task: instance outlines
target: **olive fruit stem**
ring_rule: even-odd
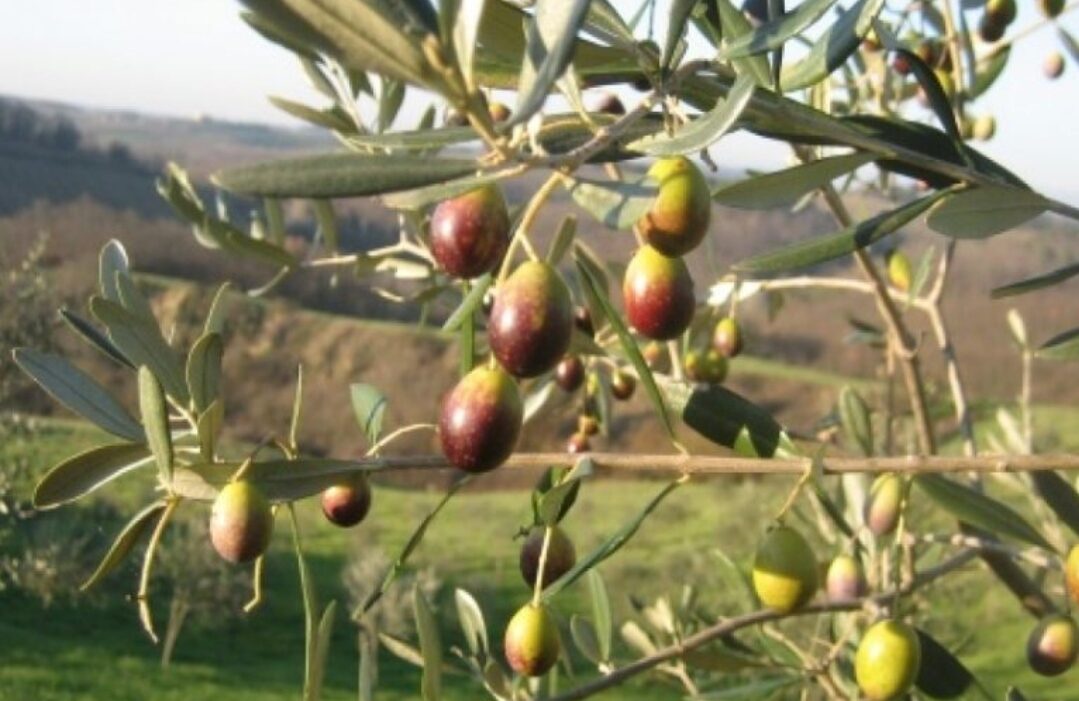
[[[366,457],[376,456],[380,453],[381,449],[405,435],[422,430],[437,430],[437,425],[430,423],[418,423],[398,428],[380,439],[369,448],[365,454]]]
[[[806,485],[813,476],[816,465],[816,461],[812,461],[806,468],[787,497],[783,505],[777,514],[774,520],[779,523],[781,523],[800,495]]]
[[[553,526],[549,525],[545,527],[543,544],[542,545],[532,599],[532,606],[537,607],[541,604],[541,597],[545,576],[549,548],[553,532]]]
[[[264,568],[264,555],[259,555],[255,561],[253,571],[253,594],[251,599],[245,603],[242,609],[245,614],[248,614],[255,610],[262,602],[263,597],[262,593],[263,589],[262,584],[262,580]],[[276,506],[272,509],[276,513]]]
[[[167,500],[166,506],[152,533],[145,552],[138,591],[136,595],[138,606],[140,622],[153,643],[158,643],[159,639],[154,628],[149,600],[149,587],[154,557],[165,529],[173,513],[182,499],[172,497]]]
[[[742,629],[788,618],[846,611],[855,611],[884,602],[894,597],[895,592],[890,590],[853,600],[812,604],[785,614],[768,608],[725,619],[680,640],[671,645],[616,669],[610,673],[585,683],[560,695],[551,697],[548,701],[579,701],[594,695],[603,690],[617,686],[634,677],[668,661],[682,657],[689,652]],[[901,594],[906,595],[969,563],[977,556],[972,552],[965,552],[920,573],[901,588]]]
[[[521,217],[515,230],[508,249],[503,260],[501,268],[496,281],[501,282],[508,276],[517,245],[523,246],[531,260],[540,260],[528,237],[529,232],[543,206],[558,185],[562,183],[564,176],[560,173],[553,173],[533,195]]]

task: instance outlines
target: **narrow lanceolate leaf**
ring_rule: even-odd
[[[196,411],[201,413],[218,397],[224,346],[221,336],[215,332],[204,335],[197,340],[189,354],[186,370],[187,385]]]
[[[481,609],[478,603],[470,593],[458,587],[454,592],[454,598],[460,624],[467,644],[472,655],[483,658],[487,657],[489,649],[488,638],[485,620]]]
[[[248,478],[263,491],[266,498],[274,503],[294,501],[314,495],[341,481],[341,477],[356,474],[359,470],[355,462],[325,458],[302,458],[294,460],[271,460],[254,463],[247,474]],[[171,489],[176,495],[190,500],[212,501],[240,466],[238,462],[215,462],[175,466]],[[212,415],[208,411],[200,419]]]
[[[394,209],[419,210],[431,204],[455,197],[459,195],[488,184],[496,183],[505,177],[496,172],[473,176],[459,178],[446,182],[410,190],[388,194],[381,198],[382,202],[387,206]]]
[[[204,325],[204,333],[212,333],[223,334],[229,303],[228,297],[232,283],[224,282],[217,290],[211,303]]]
[[[716,0],[716,5],[722,30],[723,48],[738,41],[743,37],[752,33],[753,27],[740,9],[733,4],[731,0]],[[750,75],[757,84],[763,86],[769,86],[771,82],[770,68],[767,59],[763,56],[749,56],[742,58],[734,58],[732,61],[738,73]]]
[[[451,180],[470,174],[476,170],[476,164],[471,160],[431,158],[399,154],[389,155],[352,153],[347,152],[278,160],[221,171],[213,176],[214,183],[227,190],[250,196],[322,198],[355,197],[402,191]]]
[[[597,565],[615,553],[633,537],[645,520],[665,498],[681,484],[681,480],[677,479],[669,483],[648,502],[644,508],[605,541],[578,561],[574,567],[544,590],[542,594],[543,600],[548,601]]]
[[[944,196],[951,194],[952,190],[945,190],[930,195],[846,228],[833,234],[804,241],[753,257],[735,264],[734,271],[750,276],[767,276],[815,265],[835,259],[866,247],[893,233],[919,216]]]
[[[936,232],[955,238],[987,238],[1018,226],[1042,214],[1048,209],[1049,200],[1032,191],[1013,187],[984,186],[964,190],[945,200],[933,208],[927,219],[928,225]]]
[[[856,444],[865,456],[872,456],[874,452],[874,446],[872,428],[868,405],[858,392],[849,386],[844,386],[840,393],[839,400],[839,412],[841,425],[844,433],[849,440]]]
[[[569,479],[550,488],[541,495],[536,504],[536,513],[541,524],[548,526],[555,526],[564,518],[576,500],[579,492],[580,484],[580,479]]]
[[[783,429],[768,412],[737,394],[719,385],[713,385],[704,388],[667,380],[663,384],[663,391],[671,410],[680,415],[686,425],[710,441],[735,450],[742,454],[755,457],[772,458],[788,441]]]
[[[545,258],[550,265],[556,267],[560,264],[563,258],[572,246],[576,236],[577,226],[577,218],[573,215],[567,215],[562,221],[558,230],[552,240]]]
[[[1079,263],[1074,263],[1034,277],[992,289],[991,297],[996,299],[1019,295],[1053,286],[1079,275]]]
[[[488,273],[472,282],[471,287],[461,303],[444,323],[442,329],[446,331],[457,331],[473,314],[482,301],[484,296],[493,282],[492,274]]]
[[[144,439],[143,429],[121,404],[108,393],[101,385],[60,356],[49,354],[26,348],[18,348],[13,353],[13,359],[18,366],[49,394],[72,411],[112,434],[130,441],[141,443]]]
[[[453,46],[461,72],[465,79],[466,83],[471,88],[474,84],[472,78],[477,39],[481,20],[484,12],[485,0],[459,0],[453,30]]]
[[[596,640],[601,661],[606,661],[610,659],[613,630],[613,620],[609,597],[603,578],[597,569],[591,569],[588,574],[588,580]]]
[[[783,91],[788,92],[808,87],[818,82],[844,63],[858,48],[884,4],[884,0],[861,0],[844,12],[840,18],[826,31],[814,41],[813,47],[803,59],[785,68],[781,74],[780,84]]]
[[[1038,471],[1029,473],[1036,491],[1062,522],[1066,525],[1079,537],[1079,494],[1071,483],[1055,471]]]
[[[698,0],[672,0],[668,12],[668,25],[667,34],[660,62],[661,67],[665,69],[670,67],[686,32],[686,28],[689,17]]]
[[[421,693],[424,701],[439,701],[441,689],[442,653],[438,624],[430,607],[418,584],[413,587],[413,609],[420,642],[420,650],[424,661],[421,685]]]
[[[133,363],[149,367],[170,396],[185,404],[189,397],[179,358],[174,350],[168,345],[156,324],[138,318],[119,305],[96,297],[91,299],[90,308],[95,317],[107,327],[110,338]]]
[[[151,454],[144,445],[126,443],[100,446],[69,458],[54,467],[38,482],[33,495],[33,506],[38,509],[52,508],[78,499],[125,473],[146,463]]]
[[[799,34],[823,16],[828,9],[835,4],[837,0],[805,0],[792,11],[766,23],[733,41],[728,42],[720,53],[720,57],[727,60],[747,57],[756,54],[760,54],[780,48],[790,39]]]
[[[964,523],[981,528],[992,533],[1023,541],[1050,551],[1054,550],[1047,540],[1019,514],[1009,507],[998,501],[944,476],[923,473],[915,478],[916,484],[936,503]]]
[[[955,699],[963,697],[975,683],[975,678],[962,662],[945,647],[923,630],[916,629],[921,651],[921,663],[915,684],[920,691],[934,699]]]
[[[584,657],[594,664],[599,664],[605,661],[599,650],[599,645],[594,627],[589,620],[575,614],[571,617],[570,624],[571,637],[575,645]]]
[[[313,701],[317,701],[321,698],[321,694],[324,683],[325,672],[337,603],[336,600],[332,600],[325,608],[318,624],[315,639],[315,648],[311,666],[310,680],[306,690],[308,698]]]
[[[772,173],[751,177],[720,188],[714,192],[713,197],[716,202],[727,206],[751,209],[769,209],[793,205],[808,193],[875,160],[877,156],[869,153],[854,153],[826,158]]]
[[[896,48],[895,53],[907,61],[938,120],[950,137],[958,141],[962,140],[950,98],[945,92],[933,69],[915,53],[904,48]]]
[[[518,103],[509,124],[524,123],[541,108],[552,87],[565,71],[572,59],[578,33],[588,10],[590,0],[537,0],[532,22],[528,26],[524,61],[518,86]]]
[[[971,99],[975,99],[985,93],[993,85],[1003,72],[1010,58],[1012,46],[1009,44],[996,50],[986,59],[977,65],[976,77],[968,92]]]
[[[99,256],[99,286],[103,297],[117,303],[121,303],[120,291],[117,286],[116,279],[117,272],[127,274],[129,270],[129,259],[125,249],[119,241],[112,239],[103,246]]]
[[[691,153],[706,148],[721,138],[733,126],[748,104],[753,94],[756,84],[748,75],[744,74],[738,77],[726,99],[710,111],[685,126],[670,136],[663,134],[643,138],[629,144],[629,148],[650,155],[665,156]]]
[[[649,211],[656,196],[656,188],[639,183],[616,181],[600,181],[584,179],[575,179],[570,187],[570,194],[576,203],[599,221],[614,229],[623,230],[628,229],[645,214]]]
[[[165,502],[155,502],[137,513],[126,525],[114,541],[94,572],[79,586],[79,591],[86,591],[96,584],[122,564],[144,534],[156,524],[166,507]]]
[[[357,2],[345,0],[242,0],[262,21],[262,26],[275,28],[277,36],[285,34],[291,36],[290,42],[315,48],[334,57],[347,68],[375,72],[395,79],[426,86],[438,92],[446,88],[443,79],[427,61],[420,47],[425,35],[433,33],[428,20],[403,3]]]
[[[370,446],[377,443],[381,433],[383,420],[387,403],[387,399],[378,389],[371,385],[363,383],[355,383],[350,388],[350,394],[353,408],[358,422]]]
[[[640,352],[636,342],[603,290],[601,281],[597,279],[589,266],[578,259],[577,266],[581,278],[585,283],[588,295],[602,310],[612,328],[616,332],[625,354],[635,369],[669,438],[675,440],[674,428],[668,414],[666,405],[650,369]]]
[[[60,314],[64,321],[81,337],[111,359],[133,370],[135,367],[109,339],[106,335],[85,318],[66,308],[61,308]]]
[[[169,427],[168,408],[161,385],[150,369],[142,365],[138,372],[139,401],[147,442],[158,466],[164,484],[168,484],[172,481],[173,461],[172,441]]]
[[[327,109],[320,109],[277,96],[268,96],[269,102],[282,111],[296,118],[313,125],[344,133],[354,132],[356,128],[346,115],[333,108]]]
[[[1079,327],[1062,333],[1052,338],[1040,347],[1036,353],[1037,357],[1056,360],[1070,360],[1079,359]]]

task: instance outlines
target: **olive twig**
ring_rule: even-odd
[[[679,658],[692,651],[742,629],[788,618],[846,611],[857,611],[890,599],[895,595],[891,589],[879,593],[856,599],[815,604],[787,613],[781,613],[772,609],[765,609],[722,620],[671,645],[614,670],[607,675],[594,679],[564,693],[550,698],[549,701],[579,701],[606,689],[622,684],[627,680],[670,660]],[[974,552],[964,552],[930,569],[923,571],[901,588],[901,594],[907,595],[922,587],[967,564],[975,558]]]

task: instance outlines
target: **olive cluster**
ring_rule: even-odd
[[[855,678],[864,698],[874,701],[888,701],[905,697],[919,677],[922,655],[920,636],[914,628],[897,617],[877,621],[863,633],[855,654],[854,665]],[[781,523],[768,531],[758,546],[753,565],[752,576],[755,591],[762,605],[782,613],[790,613],[807,604],[813,597],[820,584],[820,570],[811,546],[799,532]],[[1031,631],[1027,643],[1028,662],[1033,671],[1046,676],[1055,676],[1068,672],[1079,656],[1079,627],[1070,616],[1053,613],[1042,618]],[[863,525],[876,539],[892,536],[898,528],[905,487],[899,475],[887,474],[877,478],[871,487],[864,506]],[[856,601],[869,593],[869,587],[859,553],[839,553],[825,570],[825,593],[830,602]],[[1079,548],[1074,546],[1065,561],[1065,583],[1072,600],[1079,604]]]

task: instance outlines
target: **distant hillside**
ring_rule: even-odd
[[[114,143],[123,143],[140,159],[156,162],[172,161],[181,162],[194,175],[203,176],[214,170],[236,162],[247,162],[280,156],[285,153],[323,150],[334,147],[337,142],[325,131],[308,127],[287,128],[258,124],[223,121],[207,117],[190,118],[154,115],[135,111],[95,109],[55,102],[34,100],[25,104],[43,115],[67,120],[76,127],[88,143],[101,147]]]

